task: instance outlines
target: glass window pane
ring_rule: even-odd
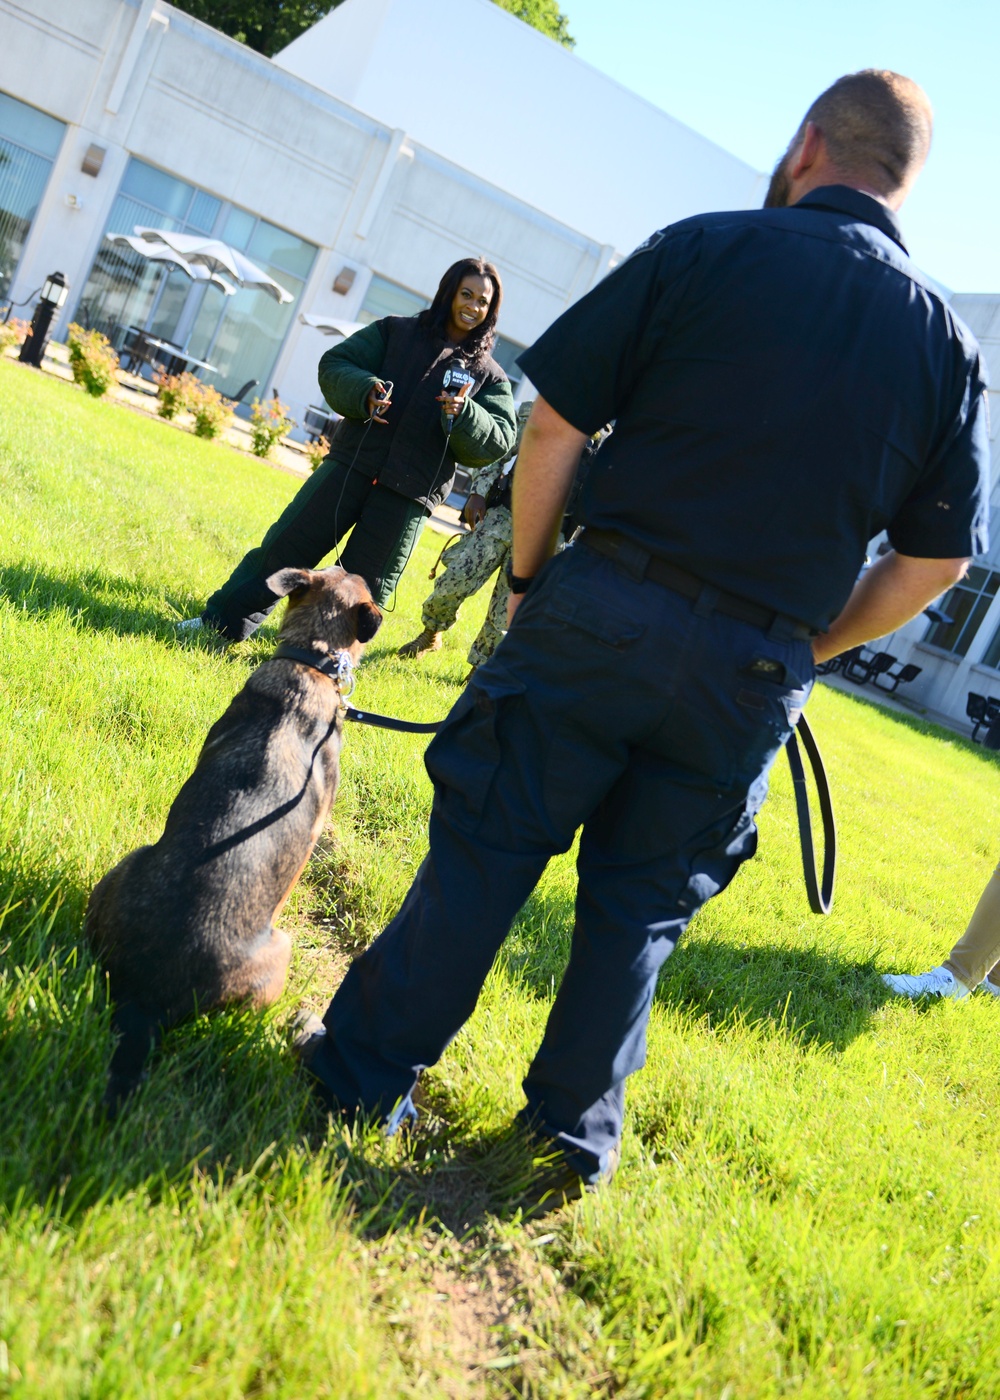
[[[0,136],[51,160],[58,152],[66,125],[33,107],[0,92]]]
[[[953,619],[951,624],[935,623],[931,624],[924,638],[930,644],[949,651],[953,650],[974,603],[976,594],[959,586],[950,590],[941,604],[942,610]]]
[[[987,596],[994,597],[1000,584],[1000,572],[990,572],[984,591]]]
[[[246,247],[247,255],[259,262],[270,264],[303,280],[309,275],[316,253],[316,247],[281,229],[260,219]]]
[[[366,324],[389,315],[412,316],[430,305],[429,300],[377,275],[373,277],[358,316],[358,321]]]
[[[232,396],[250,378],[258,379],[257,396],[263,398],[271,393],[270,376],[280,348],[297,309],[303,283],[282,273],[280,280],[293,295],[293,302],[281,305],[265,292],[242,289],[224,302],[214,335],[206,342],[205,334],[210,309],[207,295],[199,320],[197,344],[195,335],[189,341],[190,350],[217,368],[217,374],[201,376]],[[268,268],[269,273],[277,278],[278,269]]]
[[[179,220],[184,218],[191,200],[193,186],[133,158],[129,162],[120,192],[134,196],[137,200]]]
[[[965,656],[972,641],[990,605],[989,598],[980,595],[975,601],[974,605],[970,611],[965,625],[954,649],[956,654]]]
[[[245,211],[234,207],[230,209],[223,230],[222,237],[227,243],[241,251],[245,250],[253,231],[256,218]]]
[[[22,253],[34,217],[51,172],[52,158],[57,153],[65,129],[64,124],[0,92],[0,297],[6,296]]]
[[[5,295],[21,256],[31,224],[51,172],[52,161],[0,137],[0,296]]]
[[[220,200],[200,190],[196,190],[186,221],[188,225],[198,231],[209,233],[213,231],[221,206]]]
[[[976,591],[982,589],[988,577],[988,573],[986,569],[979,566],[971,566],[968,571],[963,581],[966,586],[971,588]]]
[[[989,667],[1000,669],[1000,626],[998,626],[982,658],[982,664]]]

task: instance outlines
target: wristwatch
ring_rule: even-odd
[[[505,572],[509,585],[511,594],[522,595],[526,592],[533,581],[534,576],[526,577],[516,575],[512,569],[512,561],[509,555],[505,565]]]

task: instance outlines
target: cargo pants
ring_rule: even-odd
[[[768,774],[813,684],[810,643],[785,639],[712,610],[713,589],[693,603],[577,543],[552,559],[529,590],[500,649],[474,676],[425,754],[434,792],[427,854],[396,918],[350,967],[324,1018],[327,1034],[309,1065],[334,1104],[381,1114],[391,1123],[414,1111],[410,1096],[422,1068],[435,1064],[474,1008],[479,992],[513,920],[554,854],[567,851],[582,824],[571,957],[525,1082],[526,1119],[558,1143],[584,1180],[597,1181],[622,1133],[625,1080],[644,1063],[646,1026],[660,968],[698,908],[726,887],[756,846],[755,816],[767,792]]]

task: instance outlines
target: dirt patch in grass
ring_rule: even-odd
[[[539,1383],[550,1375],[572,1376],[582,1395],[597,1389],[608,1376],[598,1360],[582,1309],[568,1310],[559,1275],[539,1254],[554,1236],[542,1233],[515,1241],[489,1228],[461,1241],[427,1235],[419,1241],[420,1258],[414,1252],[406,1292],[399,1291],[399,1239],[371,1251],[376,1277],[396,1278],[383,1295],[392,1325],[398,1330],[401,1356],[415,1378],[434,1377],[439,1393],[456,1399],[539,1393]]]

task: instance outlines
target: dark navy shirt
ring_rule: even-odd
[[[986,373],[974,337],[909,260],[894,215],[878,201],[843,185],[817,189],[791,208],[708,214],[680,222],[657,233],[555,323],[518,361],[540,393],[571,425],[588,434],[615,418],[615,431],[593,464],[580,507],[585,524],[615,530],[719,587],[823,628],[841,611],[863,562],[867,542],[884,528],[899,553],[928,558],[962,557],[986,552],[989,479]]]

